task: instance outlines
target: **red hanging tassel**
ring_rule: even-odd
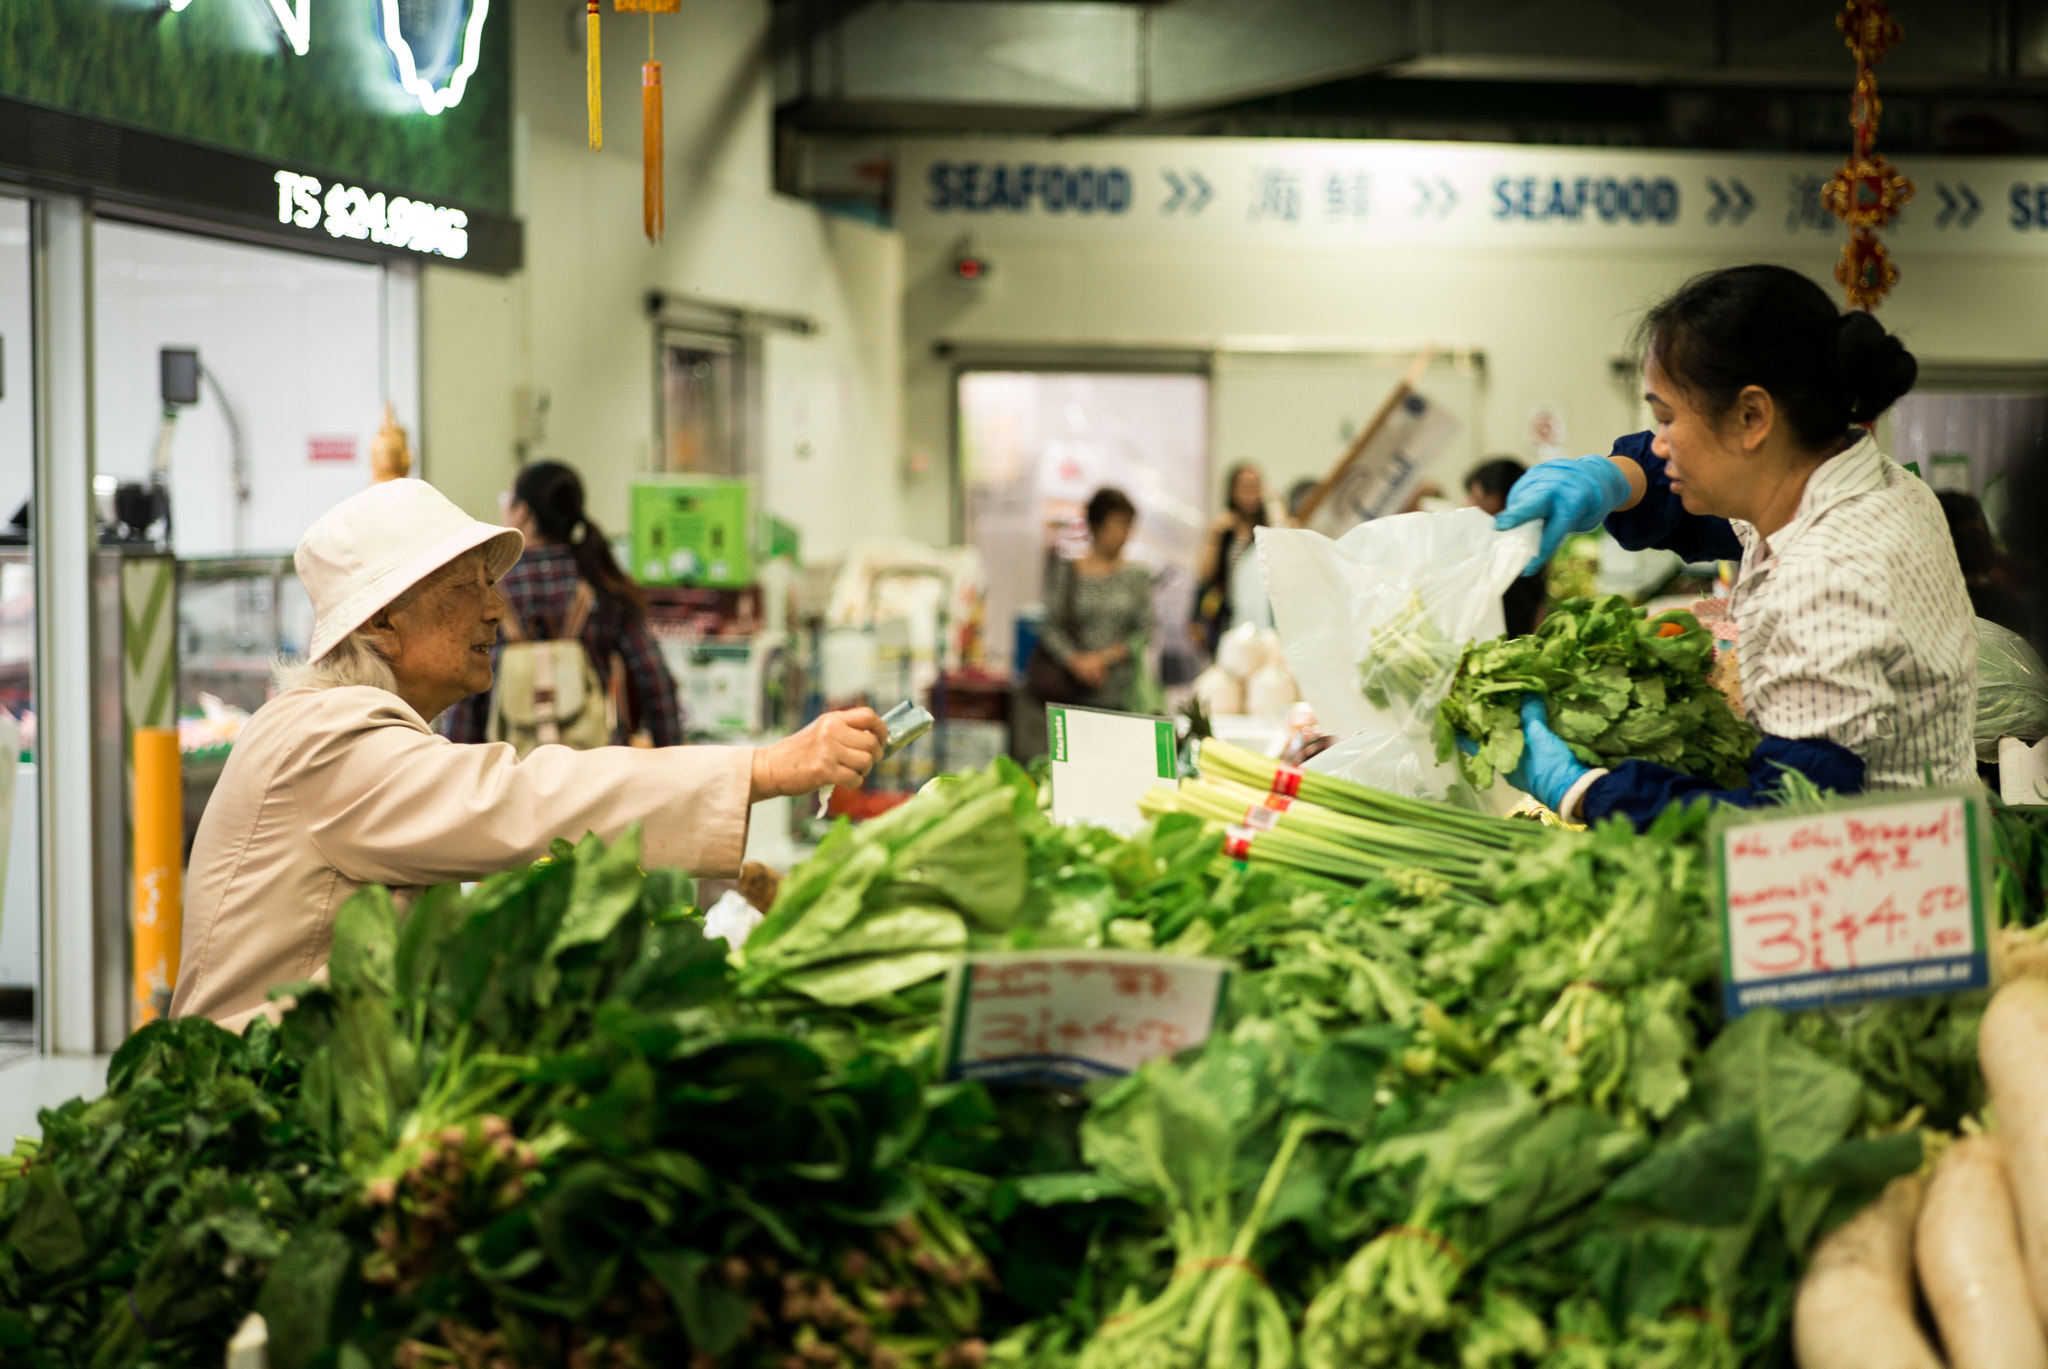
[[[643,64],[643,229],[650,243],[659,243],[665,228],[665,205],[662,80],[661,65],[657,60]]]

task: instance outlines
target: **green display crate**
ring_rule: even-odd
[[[754,583],[750,512],[751,491],[747,481],[704,477],[654,477],[636,481],[631,488],[632,573],[643,584],[740,588]]]

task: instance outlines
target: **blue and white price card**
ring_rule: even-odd
[[[1985,987],[1989,982],[1990,819],[1981,793],[1924,790],[1909,797],[1846,800],[1823,811],[1791,816],[1771,812],[1717,817],[1712,830],[1724,951],[1724,1002],[1730,1017],[1764,1006],[1792,1010],[1886,998],[1954,992]]]

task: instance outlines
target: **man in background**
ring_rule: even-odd
[[[1509,492],[1526,469],[1519,460],[1504,456],[1490,458],[1470,471],[1464,480],[1469,504],[1493,516],[1498,515],[1505,507]],[[1541,616],[1545,598],[1544,578],[1540,575],[1518,577],[1503,594],[1503,608],[1507,634],[1511,636],[1525,635],[1533,631]]]

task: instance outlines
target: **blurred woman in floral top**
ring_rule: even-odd
[[[613,740],[622,743],[644,730],[656,746],[678,746],[683,740],[683,721],[673,680],[647,627],[644,592],[619,567],[600,528],[586,515],[583,483],[572,468],[556,461],[539,461],[523,467],[504,502],[504,522],[526,536],[526,555],[498,582],[513,617],[528,640],[554,638],[570,617],[579,586],[587,583],[595,599],[578,635],[601,681],[610,678],[614,656],[624,664],[628,703]],[[486,741],[491,695],[479,693],[464,700],[446,715],[441,728],[454,742]]]

